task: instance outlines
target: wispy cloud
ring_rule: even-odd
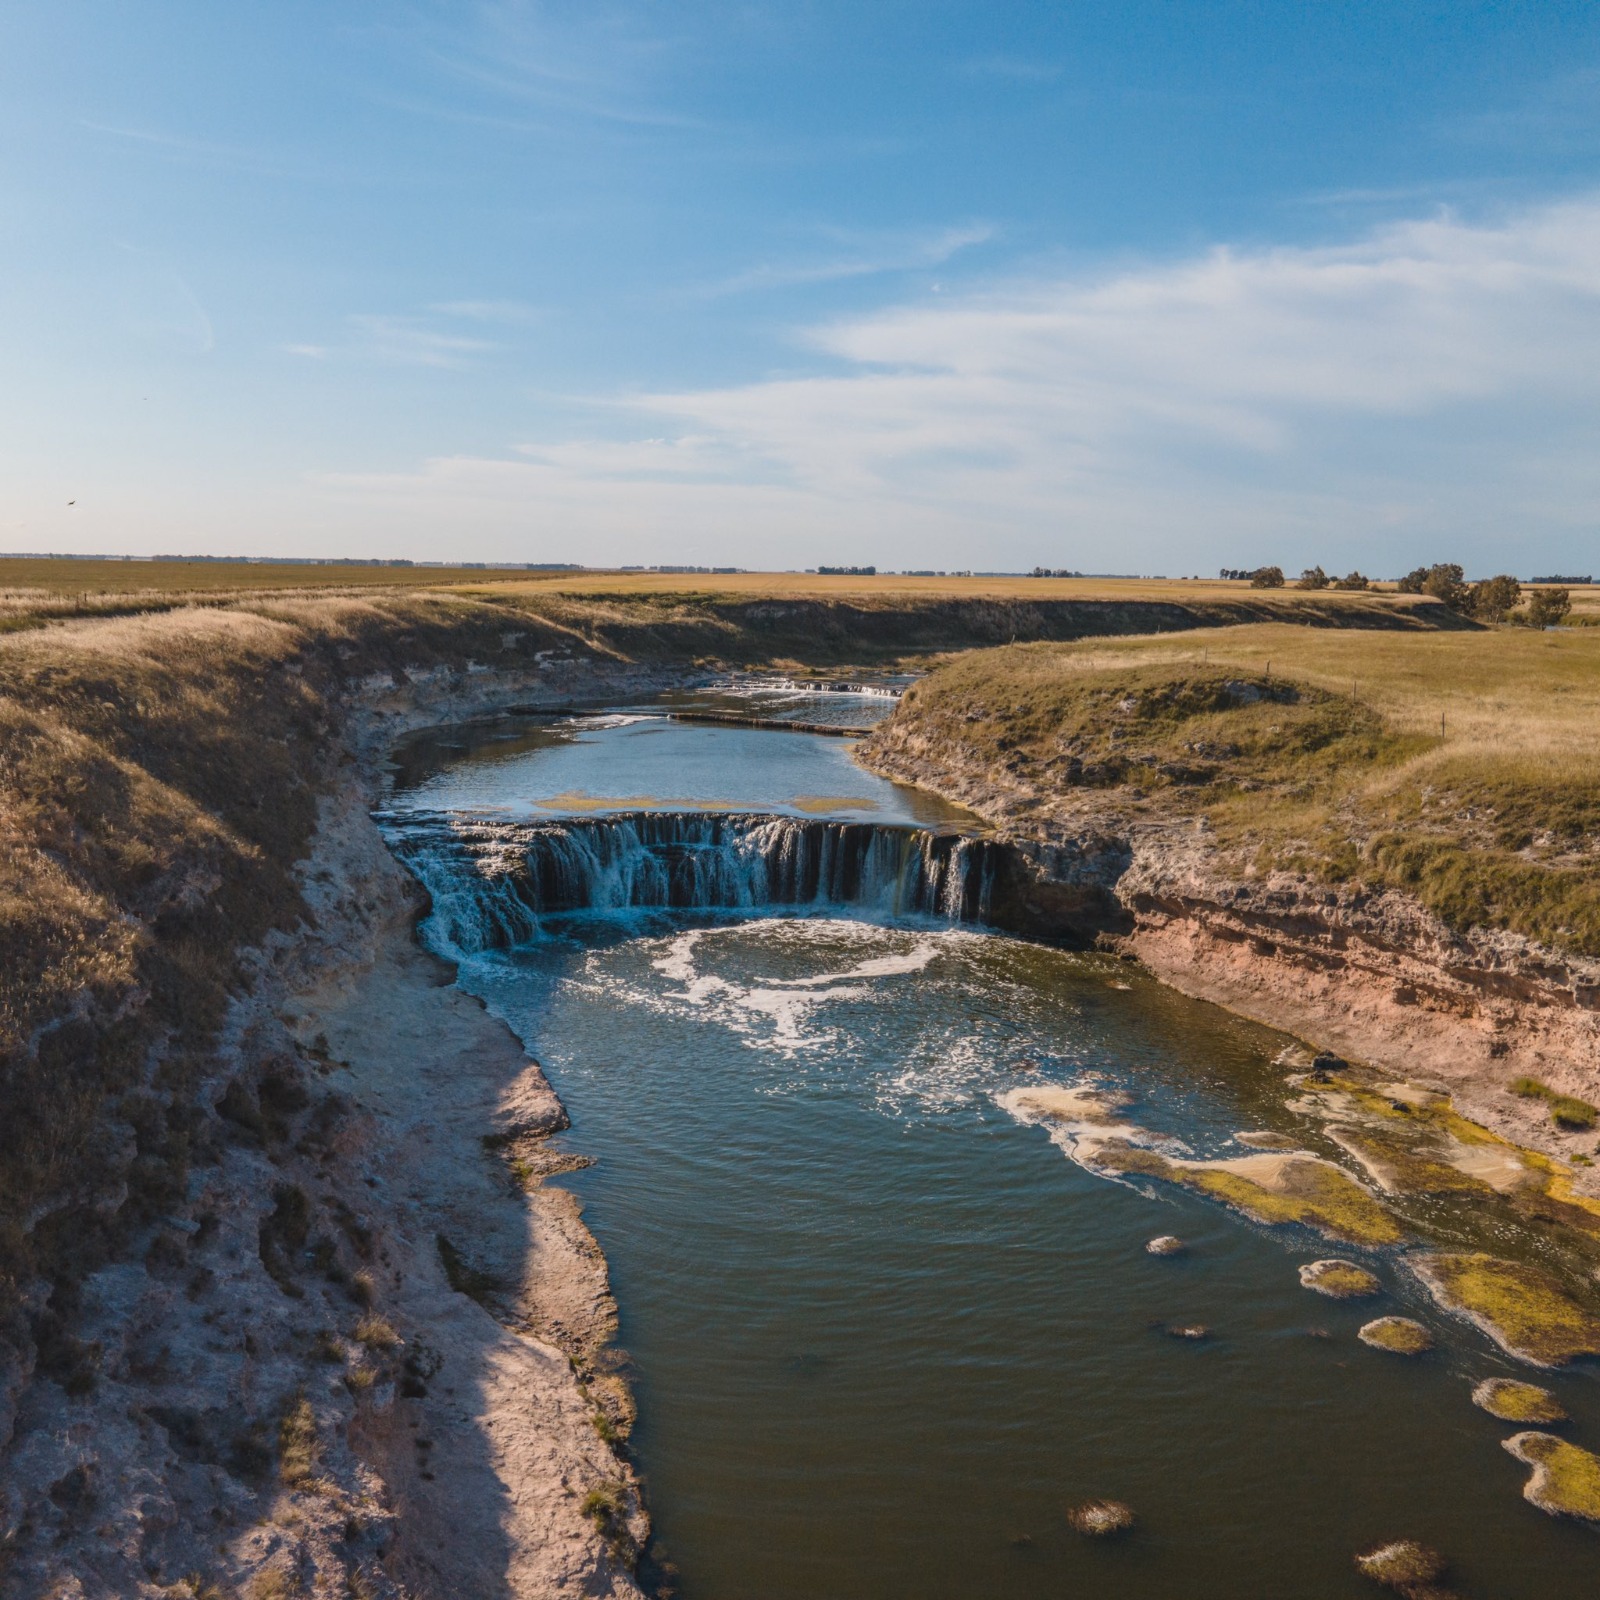
[[[194,354],[209,354],[216,344],[213,321],[188,281],[162,253],[120,239],[114,242],[123,266],[121,294],[127,329],[142,341]]]
[[[972,565],[980,536],[990,560],[1026,563],[1058,550],[1074,564],[1122,559],[1154,566],[1202,542],[1262,558],[1359,560],[1384,570],[1404,555],[1524,535],[1556,556],[1562,539],[1591,538],[1600,496],[1600,196],[1475,223],[1444,215],[1379,228],[1340,247],[1228,250],[1102,275],[1007,283],[937,302],[906,304],[816,327],[806,337],[833,370],[813,376],[618,399],[616,434],[634,414],[647,435],[528,447],[512,460],[452,458],[400,480],[344,480],[341,492],[384,497],[404,489],[416,505],[467,496],[484,516],[549,514],[586,538],[638,527],[726,536],[725,558],[748,557],[751,528],[871,544],[876,559]]]
[[[496,343],[484,339],[439,331],[412,317],[370,314],[351,316],[349,321],[357,336],[357,348],[364,355],[392,363],[438,367],[459,367],[472,358],[496,350]]]
[[[561,16],[555,8],[497,0],[473,7],[467,17],[402,25],[393,30],[434,79],[433,93],[393,102],[415,112],[452,119],[487,120],[505,126],[507,119],[531,132],[554,121],[599,123],[655,130],[709,131],[711,124],[672,106],[665,88],[676,53],[662,13],[653,8],[592,4]],[[451,91],[461,91],[468,103],[452,100]]]
[[[925,270],[942,264],[961,252],[994,239],[996,231],[991,225],[979,223],[922,234],[887,236],[849,241],[851,249],[824,257],[780,263],[764,263],[712,286],[704,292],[714,295],[824,283],[898,272]]]
[[[336,342],[292,342],[283,347],[288,354],[319,361],[344,358],[391,364],[443,368],[460,368],[502,348],[494,341],[439,329],[420,316],[362,313],[345,318],[347,337]],[[470,320],[502,320],[479,315]],[[469,315],[458,310],[452,314],[462,318]]]
[[[467,321],[511,325],[526,325],[540,320],[543,314],[539,308],[518,301],[499,299],[472,300],[468,299],[438,303],[429,308],[436,314]]]

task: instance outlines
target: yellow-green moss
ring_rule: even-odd
[[[1342,1073],[1308,1088],[1313,1098],[1339,1097],[1331,1109],[1343,1119],[1360,1115],[1360,1126],[1343,1121],[1329,1125],[1329,1136],[1357,1157],[1382,1186],[1395,1192],[1458,1195],[1498,1193],[1523,1216],[1564,1226],[1593,1239],[1600,1238],[1600,1198],[1577,1191],[1570,1164],[1516,1144],[1456,1111],[1448,1096],[1400,1084],[1372,1084]],[[1503,1160],[1504,1170],[1491,1179],[1463,1169],[1468,1152],[1492,1152]],[[1538,1098],[1549,1096],[1543,1085],[1536,1085]]]
[[[1473,1390],[1472,1399],[1474,1404],[1500,1420],[1521,1423],[1551,1424],[1567,1420],[1568,1414],[1554,1394],[1539,1386],[1507,1378],[1491,1378],[1480,1382]]]
[[[1434,1342],[1430,1332],[1422,1325],[1405,1317],[1389,1316],[1371,1321],[1358,1330],[1358,1336],[1363,1343],[1393,1353],[1409,1356],[1419,1355],[1431,1349]]]
[[[1349,1261],[1330,1259],[1304,1264],[1298,1271],[1302,1286],[1329,1297],[1337,1299],[1352,1299],[1369,1297],[1380,1292],[1381,1284],[1373,1274]]]
[[[1568,1296],[1557,1281],[1539,1269],[1479,1253],[1440,1253],[1418,1256],[1410,1264],[1441,1306],[1468,1317],[1511,1354],[1536,1365],[1557,1366],[1583,1354],[1600,1354],[1600,1319]]]
[[[1420,1138],[1386,1128],[1376,1129],[1340,1125],[1328,1128],[1329,1136],[1356,1157],[1385,1189],[1402,1194],[1490,1194],[1491,1186],[1428,1151]]]
[[[1526,1500],[1552,1515],[1570,1516],[1600,1523],[1600,1457],[1555,1436],[1539,1432],[1523,1432],[1503,1442],[1506,1449],[1518,1459],[1535,1468],[1523,1490]]]
[[[1309,1156],[1284,1158],[1271,1186],[1235,1169],[1242,1163],[1175,1162],[1160,1153],[1114,1140],[1096,1150],[1095,1165],[1111,1170],[1178,1183],[1218,1199],[1264,1225],[1302,1224],[1347,1243],[1377,1245],[1396,1243],[1404,1236],[1398,1222],[1365,1188],[1333,1164]]]
[[[1600,1199],[1576,1191],[1569,1167],[1535,1152],[1523,1152],[1524,1161],[1535,1175],[1526,1191],[1517,1198],[1523,1210],[1542,1210],[1561,1224],[1591,1237],[1600,1237]]]
[[[1395,1243],[1403,1236],[1400,1226],[1366,1189],[1333,1166],[1308,1159],[1292,1163],[1286,1172],[1283,1189],[1271,1189],[1233,1172],[1201,1168],[1192,1176],[1193,1185],[1268,1224],[1301,1223],[1350,1243],[1373,1245]]]

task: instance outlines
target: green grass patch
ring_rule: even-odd
[[[1523,1098],[1542,1099],[1548,1104],[1554,1124],[1566,1131],[1585,1131],[1594,1127],[1600,1116],[1600,1109],[1577,1097],[1561,1094],[1539,1081],[1528,1077],[1518,1077],[1510,1086],[1511,1092]]]

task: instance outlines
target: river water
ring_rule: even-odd
[[[1512,1431],[1468,1403],[1472,1382],[1518,1369],[1473,1331],[1439,1316],[1387,1252],[1364,1257],[1295,1228],[1261,1228],[1202,1198],[1116,1183],[1086,1171],[1001,1102],[1016,1087],[1085,1080],[1130,1094],[1138,1122],[1198,1155],[1235,1154],[1241,1128],[1307,1133],[1284,1108],[1288,1039],[1166,990],[1124,963],[985,933],[981,924],[982,843],[953,836],[971,819],[852,768],[847,741],[799,734],[600,717],[497,724],[403,750],[384,826],[440,906],[427,934],[541,1061],[573,1118],[563,1143],[595,1164],[566,1177],[609,1261],[641,1416],[633,1441],[664,1560],[685,1600],[972,1600],[990,1596],[1226,1600],[1361,1596],[1352,1552],[1385,1538],[1419,1537],[1455,1559],[1457,1593],[1537,1600],[1593,1596],[1600,1578],[1600,1537],[1547,1518],[1519,1498],[1526,1470],[1499,1447]],[[1366,1260],[1389,1291],[1379,1302],[1337,1304],[1300,1288],[1296,1266],[1331,1254]],[[1441,1344],[1414,1362],[1361,1346],[1359,1324],[1393,1311],[1419,1316]],[[1103,1544],[1071,1532],[1065,1508],[1096,1495],[1126,1500],[1140,1517],[1132,1536]],[[1592,1373],[1524,1374],[1559,1389],[1581,1444],[1600,1440],[1600,1399]],[[857,850],[827,819],[898,826],[893,850]],[[1143,1249],[1156,1233],[1181,1234],[1190,1253],[1160,1260]],[[1166,1330],[1197,1323],[1210,1337],[1182,1340]]]

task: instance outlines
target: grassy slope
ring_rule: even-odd
[[[1031,795],[1037,810],[1108,809],[1152,817],[1205,815],[1221,843],[1262,866],[1289,866],[1323,880],[1406,888],[1456,928],[1508,928],[1573,951],[1600,956],[1600,793],[1590,752],[1600,710],[1600,638],[1587,629],[1538,634],[1514,629],[1425,634],[1311,630],[1269,625],[1164,637],[1026,645],[962,657],[920,684],[878,741],[885,748],[913,737],[920,748],[956,752],[952,764],[971,772],[999,771]]]

